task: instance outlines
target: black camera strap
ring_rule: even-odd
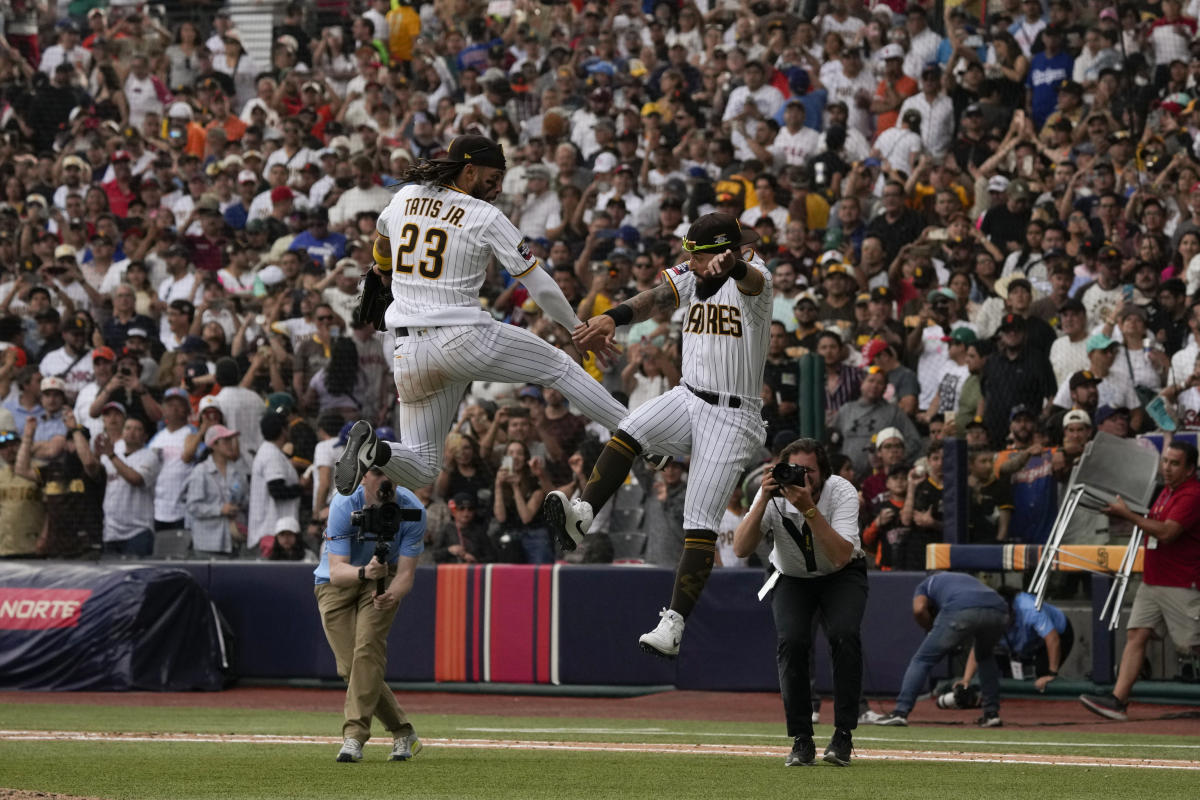
[[[786,531],[800,549],[804,557],[806,570],[811,573],[817,572],[818,568],[815,555],[815,549],[812,531],[807,522],[803,522],[801,529],[797,529],[796,525],[785,515],[781,513],[780,516],[784,527]]]

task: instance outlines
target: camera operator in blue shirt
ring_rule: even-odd
[[[815,763],[809,675],[814,619],[819,611],[832,653],[834,684],[835,732],[822,758],[827,762],[846,767],[851,760],[852,730],[858,726],[862,688],[863,661],[860,631],[868,594],[866,563],[860,541],[858,492],[849,481],[831,473],[828,455],[819,441],[801,438],[782,449],[779,463],[763,477],[761,489],[734,534],[734,552],[739,557],[749,556],[767,531],[774,533],[774,547],[769,558],[774,571],[760,595],[772,590],[772,606],[778,638],[777,661],[788,734],[793,738],[793,748],[784,764],[799,767]]]
[[[359,487],[349,496],[336,495],[331,503],[325,545],[315,575],[315,593],[325,635],[335,656],[338,673],[348,684],[343,731],[344,742],[336,760],[342,763],[362,760],[362,746],[370,736],[372,715],[378,718],[394,738],[390,761],[406,761],[422,747],[414,729],[385,682],[387,636],[400,603],[412,588],[418,559],[424,548],[425,510],[413,492],[395,485],[378,469],[371,469],[364,476]]]

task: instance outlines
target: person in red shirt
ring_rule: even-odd
[[[137,198],[132,181],[132,156],[127,150],[117,150],[111,158],[115,178],[101,186],[107,195],[111,212],[118,217],[123,219],[128,216],[129,205]]]
[[[1127,638],[1115,686],[1109,695],[1081,695],[1080,702],[1094,713],[1116,720],[1125,720],[1131,689],[1143,665],[1147,644],[1153,635],[1168,634],[1179,650],[1200,655],[1200,486],[1197,478],[1197,449],[1189,443],[1173,442],[1165,448],[1160,465],[1161,474],[1166,485],[1153,504],[1148,518],[1132,512],[1119,497],[1105,509],[1106,513],[1141,527],[1148,538],[1143,563],[1143,583],[1136,594],[1127,625]]]

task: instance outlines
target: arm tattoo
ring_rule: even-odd
[[[633,322],[648,320],[656,311],[673,311],[677,306],[677,296],[674,289],[668,281],[665,279],[653,288],[639,293],[624,303],[633,309]]]

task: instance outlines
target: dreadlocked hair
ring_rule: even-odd
[[[422,160],[411,165],[398,179],[401,183],[418,183],[426,185],[442,185],[451,182],[458,174],[464,165],[459,163],[446,163]]]

